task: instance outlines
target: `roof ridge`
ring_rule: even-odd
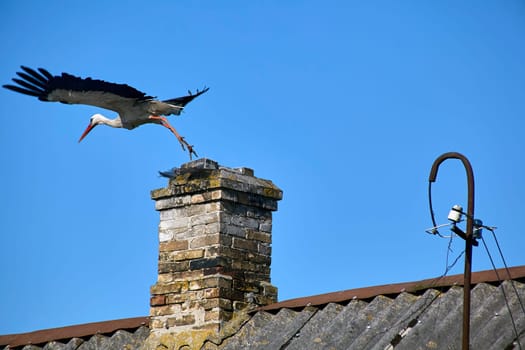
[[[42,344],[51,341],[57,341],[75,338],[81,338],[98,334],[112,334],[119,330],[135,329],[141,326],[149,324],[149,317],[134,317],[109,321],[95,322],[70,326],[46,329],[23,333],[4,335],[0,335],[0,346],[7,345],[14,347],[29,344]]]
[[[268,305],[252,311],[273,311],[285,308],[290,309],[324,305],[331,303],[343,303],[355,299],[370,299],[379,295],[392,296],[405,292],[412,293],[422,292],[431,289],[463,285],[463,274],[448,276],[442,276],[419,281],[390,284],[352,289],[287,300]],[[138,329],[142,326],[148,326],[150,317],[136,317],[131,318],[89,323],[16,334],[0,335],[0,346],[8,345],[14,347],[30,344],[41,344],[51,341],[61,341],[76,338],[85,338],[96,334],[111,335],[120,330]],[[504,281],[508,280],[525,279],[525,265],[508,268],[508,274],[506,269],[488,270],[472,273],[471,284],[499,282],[498,276]]]
[[[327,304],[331,302],[339,303],[348,301],[354,299],[369,299],[381,295],[393,295],[405,292],[415,293],[429,289],[464,285],[463,274],[448,276],[443,276],[412,282],[406,282],[359,288],[304,297],[291,299],[264,306],[254,310],[254,312],[263,310],[266,311],[277,310],[283,308],[300,308],[311,305],[314,306]],[[498,275],[503,282],[504,280],[525,278],[525,265],[508,268],[508,274],[507,269],[503,268],[495,270],[486,270],[472,273],[471,278],[471,284],[498,282]]]

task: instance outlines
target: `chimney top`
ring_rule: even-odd
[[[214,169],[212,170],[222,169],[239,173],[240,174],[254,177],[254,173],[253,169],[245,167],[234,168],[230,168],[221,166],[217,162],[207,158],[202,158],[182,164],[179,172],[183,172],[182,169]]]
[[[252,169],[244,167],[236,168],[225,167],[210,159],[200,159],[183,164],[180,168],[173,170],[167,187],[151,191],[155,204],[155,209],[160,211],[158,281],[151,289],[151,327],[153,334],[173,334],[198,331],[219,332],[224,323],[231,320],[235,312],[243,309],[277,302],[277,288],[270,284],[272,214],[277,208],[277,201],[282,198],[282,191],[269,180],[256,178]]]

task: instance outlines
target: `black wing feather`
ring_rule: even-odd
[[[47,88],[46,87],[45,83],[41,82],[41,81],[36,79],[29,75],[22,72],[17,72],[16,74],[20,77],[24,79],[25,79],[25,81],[29,82],[43,89]],[[17,83],[19,83],[18,80]],[[13,81],[15,80],[14,78]]]
[[[89,78],[81,78],[63,72],[61,76],[55,76],[49,83],[49,90],[61,89],[77,91],[97,91],[108,92],[127,98],[134,98],[138,100],[148,100],[154,98],[128,85],[124,84],[111,83],[101,80]]]
[[[46,79],[45,77],[38,73],[34,70],[28,67],[22,66],[21,67],[24,71],[32,76],[43,83],[44,84],[50,79]]]
[[[195,98],[208,91],[210,89],[205,87],[202,91],[197,90],[195,94],[192,94],[191,91],[188,91],[189,94],[186,96],[184,96],[172,99],[161,101],[163,102],[178,106],[183,107],[190,102]]]
[[[11,90],[17,92],[28,95],[32,96],[39,97],[41,96],[41,92],[36,92],[32,90],[29,90],[23,89],[17,86],[11,85],[3,85],[3,87]]]
[[[63,73],[59,76],[54,76],[46,70],[42,68],[38,68],[38,72],[28,67],[20,66],[25,73],[21,72],[16,73],[25,80],[16,79],[12,79],[22,87],[11,85],[4,85],[5,88],[21,93],[37,97],[43,101],[48,101],[48,95],[56,90],[69,90],[83,92],[95,91],[112,93],[125,98],[133,98],[139,100],[149,100],[154,98],[128,85],[112,83],[101,80],[89,78],[80,78],[67,73]]]
[[[43,68],[38,68],[38,71],[44,75],[48,80],[53,79],[53,75],[48,72],[48,71]]]
[[[33,85],[26,82],[26,81],[19,79],[13,78],[12,80],[23,87],[33,91],[36,92],[34,93],[38,92],[42,93],[42,88]]]

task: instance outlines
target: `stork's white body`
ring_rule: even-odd
[[[102,91],[96,91],[82,92],[58,89],[48,95],[48,101],[54,101],[61,102],[66,101],[71,104],[81,104],[92,105],[117,112],[120,120],[120,126],[113,126],[125,128],[129,130],[133,129],[143,124],[154,122],[147,117],[152,115],[156,116],[179,115],[184,108],[155,100],[150,100],[137,103],[136,99],[123,97],[115,98],[115,96]]]

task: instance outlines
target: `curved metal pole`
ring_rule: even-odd
[[[462,154],[455,152],[449,152],[441,155],[433,163],[429,177],[429,182],[435,182],[439,166],[444,161],[448,159],[457,159],[461,160],[466,170],[467,175],[468,193],[467,221],[466,224],[466,238],[464,280],[463,322],[462,350],[469,350],[470,328],[470,302],[472,251],[473,241],[472,237],[473,233],[474,203],[474,178],[471,165],[468,159]]]

